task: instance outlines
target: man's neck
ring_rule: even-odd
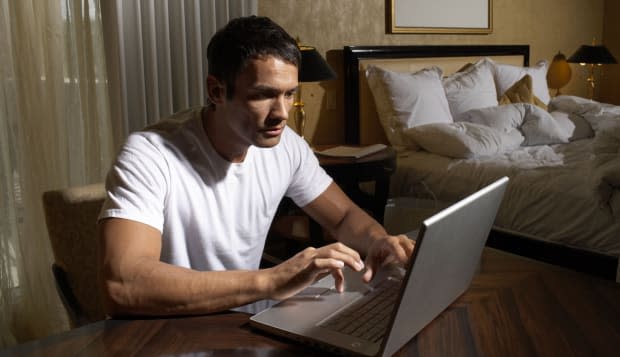
[[[243,162],[249,149],[249,145],[241,145],[233,139],[236,133],[231,132],[230,128],[224,124],[227,119],[222,113],[215,110],[215,106],[211,105],[202,110],[202,121],[206,136],[217,153],[224,159],[230,162],[235,163]]]

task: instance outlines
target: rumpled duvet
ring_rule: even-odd
[[[559,96],[554,99],[551,108],[582,118],[591,126],[595,135],[592,147],[592,164],[591,179],[602,206],[608,206],[616,219],[620,219],[620,106],[602,103],[572,96]]]
[[[487,117],[472,117],[477,113],[469,113],[471,120],[460,116],[452,126],[463,127],[480,126],[476,133],[493,132],[488,136],[499,140],[480,143],[476,136],[450,129],[446,132],[455,131],[463,137],[462,141],[472,148],[468,156],[456,157],[432,151],[432,145],[445,150],[452,138],[445,134],[443,142],[431,141],[423,149],[414,147],[399,148],[397,168],[390,181],[390,197],[411,197],[428,202],[429,207],[440,207],[460,199],[502,176],[510,176],[510,182],[494,224],[495,229],[586,251],[620,257],[620,107],[591,101],[575,97],[561,96],[552,99],[549,105],[550,114],[562,132],[568,135],[568,142],[526,145],[526,136],[533,133],[522,127],[524,122],[533,120],[523,108],[515,107],[509,110],[521,113],[517,118],[494,118],[489,113],[497,109],[485,109]],[[522,136],[522,142],[517,145],[514,137]],[[617,281],[620,282],[620,264],[617,273]],[[534,138],[541,138],[541,134],[534,131]],[[553,126],[537,125],[544,128],[559,128]],[[548,122],[548,116],[542,123]]]
[[[608,205],[612,211],[616,219],[620,219],[620,106],[613,106],[595,102],[582,104],[576,108],[576,112],[589,122],[594,130],[595,134],[595,138],[592,146],[593,162],[592,178],[602,205]]]
[[[592,144],[584,146],[585,154],[592,158],[584,171],[582,166],[575,174],[589,176],[593,194],[599,197],[600,207],[609,209],[616,220],[620,220],[620,106],[610,105],[572,96],[558,96],[549,103],[549,112],[531,104],[517,103],[467,111],[456,118],[454,123],[436,123],[413,127],[404,132],[411,140],[411,148],[417,147],[434,154],[457,159],[469,159],[483,162],[487,160],[511,162],[519,169],[533,169],[547,167],[559,167],[564,165],[564,157],[551,149],[550,145],[561,144],[593,136]]]

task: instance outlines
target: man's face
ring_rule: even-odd
[[[262,58],[250,60],[238,75],[236,79],[234,96],[230,99],[225,101],[229,127],[237,144],[244,145],[254,145],[260,147],[271,147],[278,144],[288,118],[288,113],[293,104],[294,96],[298,82],[298,67],[272,56],[267,56]]]

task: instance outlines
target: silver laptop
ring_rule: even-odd
[[[504,177],[425,220],[417,235],[415,248],[406,269],[395,267],[383,268],[369,284],[361,282],[361,274],[345,267],[345,292],[339,293],[335,290],[333,277],[329,276],[318,281],[298,294],[251,317],[250,324],[260,329],[339,353],[370,356],[391,356],[443,311],[467,289],[477,269],[484,246],[503,197],[509,178]]]

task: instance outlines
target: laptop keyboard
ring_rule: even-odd
[[[374,342],[380,341],[386,333],[387,326],[399,291],[400,280],[388,278],[372,290],[368,292],[365,296],[327,320],[319,324],[319,326],[369,341]]]

